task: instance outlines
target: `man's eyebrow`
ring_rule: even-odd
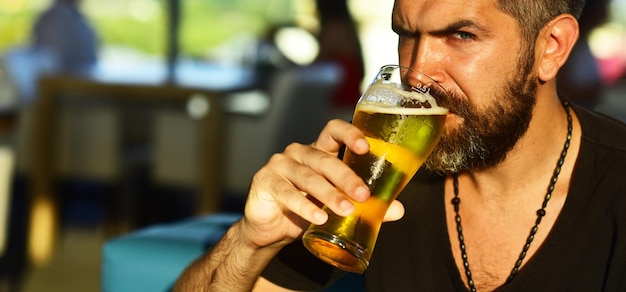
[[[392,31],[399,35],[408,35],[417,33],[418,32],[413,32],[409,30],[394,22],[392,22]]]
[[[456,32],[460,30],[469,28],[481,31],[482,32],[487,33],[488,29],[471,20],[463,19],[454,22],[440,29],[436,29],[427,33],[434,35],[444,35]],[[413,31],[408,29],[399,24],[392,22],[392,30],[399,35],[407,35],[420,34],[421,32],[417,31]]]
[[[443,35],[453,33],[463,29],[467,29],[468,28],[478,30],[482,32],[487,33],[488,29],[472,20],[463,19],[463,20],[456,21],[452,23],[441,29],[437,29],[429,33],[436,35]]]

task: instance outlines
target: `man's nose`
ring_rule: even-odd
[[[445,83],[445,78],[443,64],[441,61],[441,53],[436,47],[435,43],[431,40],[423,38],[414,42],[414,46],[408,51],[403,52],[405,53],[409,53],[409,56],[400,56],[400,59],[407,58],[408,62],[407,66],[426,75],[438,83]],[[406,76],[411,80],[413,76]]]

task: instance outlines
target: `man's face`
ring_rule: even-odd
[[[432,170],[446,173],[488,168],[502,161],[527,129],[534,105],[537,85],[532,69],[524,65],[528,59],[533,57],[532,47],[521,52],[522,40],[515,20],[497,8],[495,1],[485,0],[474,1],[458,0],[397,0],[393,11],[393,27],[399,36],[399,55],[400,65],[414,68],[427,74],[445,87],[450,93],[450,97],[438,103],[450,110],[442,139],[425,164]]]

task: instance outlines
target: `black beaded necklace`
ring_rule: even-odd
[[[566,101],[561,101],[567,115],[568,124],[566,140],[560,157],[555,168],[545,197],[541,207],[537,212],[537,217],[535,224],[532,228],[521,253],[505,283],[505,285],[511,282],[517,273],[523,261],[536,234],[539,225],[546,213],[545,209],[551,197],[566,157],[572,136],[572,117],[570,112],[569,103]],[[476,292],[476,290],[470,269],[462,230],[461,219],[459,212],[460,199],[458,196],[459,191],[458,184],[458,174],[454,174],[453,178],[454,198],[450,201],[454,206],[456,226],[457,227],[458,239],[460,244],[461,254],[469,288],[471,292]]]

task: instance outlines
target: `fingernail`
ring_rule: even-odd
[[[357,139],[356,146],[360,149],[366,149],[370,146],[369,145],[367,141],[368,140],[363,139],[359,139],[358,141]]]
[[[352,211],[354,207],[352,203],[347,200],[342,200],[340,203],[339,207],[343,210],[347,212]]]
[[[369,193],[369,189],[366,187],[360,186],[362,187],[358,187],[355,191],[355,196],[358,200],[362,201],[365,200]]]
[[[314,220],[316,221],[315,223],[319,224],[323,224],[326,220],[327,215],[325,212],[321,211],[316,211],[313,215]]]

